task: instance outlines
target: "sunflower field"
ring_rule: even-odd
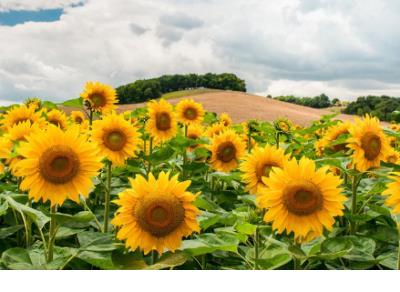
[[[162,99],[149,102],[146,107],[127,112],[119,112],[116,92],[112,87],[98,82],[88,82],[79,98],[60,106],[34,98],[2,110],[0,119],[0,269],[180,269],[204,270],[215,269],[245,270],[272,269],[396,269],[400,268],[399,249],[400,176],[398,144],[400,127],[395,124],[383,124],[376,118],[367,115],[352,122],[339,121],[333,116],[326,116],[306,127],[296,125],[284,118],[271,122],[252,120],[235,125],[228,114],[217,115],[204,110],[202,105],[190,99],[183,99],[175,106]],[[79,110],[70,110],[67,105],[79,106]]]

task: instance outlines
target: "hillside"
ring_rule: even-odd
[[[284,102],[264,97],[236,91],[207,91],[199,93],[190,91],[186,95],[181,91],[175,94],[180,97],[174,97],[173,93],[169,93],[167,97],[168,101],[175,104],[185,97],[189,97],[203,104],[204,108],[208,111],[219,113],[226,112],[231,116],[234,122],[242,122],[250,119],[254,119],[272,121],[280,117],[285,117],[300,125],[305,125],[309,124],[313,121],[319,119],[322,115],[332,114],[332,111],[325,109],[316,109]],[[137,104],[125,104],[119,106],[118,111],[122,111],[131,110],[136,108],[145,106],[145,103],[139,103]],[[344,120],[353,120],[355,116],[340,114],[338,118]],[[74,108],[63,108],[68,112]]]

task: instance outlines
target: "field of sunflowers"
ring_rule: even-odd
[[[34,98],[29,99],[23,104],[3,108],[0,118],[0,269],[232,269],[236,270],[269,269],[398,269],[400,265],[399,233],[400,185],[398,144],[400,127],[395,124],[382,125],[375,117],[356,118],[353,123],[340,121],[331,116],[326,116],[306,127],[296,125],[284,118],[271,122],[253,120],[234,125],[229,115],[205,112],[202,105],[190,99],[183,99],[175,106],[164,100],[152,101],[144,108],[118,114],[118,101],[114,88],[98,82],[88,82],[79,97],[60,106]],[[69,111],[66,105],[80,106],[80,111]]]

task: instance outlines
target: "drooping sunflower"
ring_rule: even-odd
[[[293,232],[296,241],[301,242],[310,240],[321,235],[324,227],[328,230],[331,230],[335,221],[334,217],[343,215],[343,211],[344,207],[343,203],[347,198],[341,194],[341,179],[328,171],[328,166],[317,169],[314,161],[304,157],[298,162],[293,159],[284,164],[283,168],[273,168],[268,178],[263,176],[263,181],[267,187],[261,190],[261,194],[257,198],[257,202],[260,208],[266,208],[267,211],[264,217],[265,222],[273,222],[271,226],[281,234],[285,229],[287,234]]]
[[[81,96],[85,102],[86,101],[89,104],[90,108],[96,111],[104,113],[110,112],[116,108],[115,104],[118,102],[115,89],[114,89],[109,85],[103,84],[99,82],[86,82],[84,90]]]
[[[393,172],[390,177],[393,181],[387,184],[386,186],[386,190],[382,192],[382,195],[387,196],[385,203],[388,206],[393,209],[393,213],[395,214],[399,214],[400,212],[400,173],[398,172]]]
[[[112,223],[120,228],[117,234],[117,238],[124,241],[127,248],[135,250],[139,247],[146,255],[152,250],[156,250],[160,255],[166,249],[173,252],[180,247],[182,238],[200,230],[197,220],[197,216],[201,212],[192,204],[197,196],[186,190],[191,183],[190,181],[178,182],[178,175],[169,178],[169,173],[161,172],[156,180],[150,172],[148,180],[138,174],[134,179],[130,179],[131,188],[126,190],[119,194],[119,199],[113,201],[120,206]]]
[[[172,105],[163,99],[158,102],[154,100],[148,103],[148,111],[149,119],[146,125],[146,130],[150,135],[153,138],[157,141],[162,142],[168,140],[172,138],[176,135],[177,131],[177,127],[176,116],[173,110]]]
[[[349,134],[349,130],[351,126],[349,122],[339,122],[339,123],[333,126],[329,127],[325,133],[324,137],[322,138],[323,144],[322,144],[324,148],[328,148],[330,144],[335,143],[336,140],[340,139],[341,136]],[[347,150],[346,143],[340,143],[342,144],[331,145],[330,149],[335,152],[343,151]]]
[[[270,172],[273,167],[283,168],[284,164],[289,159],[284,155],[284,150],[280,148],[278,149],[274,146],[268,145],[268,144],[263,147],[256,147],[249,153],[244,157],[244,161],[240,164],[240,169],[243,173],[242,177],[244,182],[246,183],[246,190],[253,194],[259,194],[259,189],[265,187],[265,185],[262,180],[263,177],[268,177]]]
[[[102,165],[100,156],[95,145],[87,141],[85,137],[80,135],[78,126],[71,127],[64,131],[53,125],[49,125],[47,128],[27,137],[27,142],[22,142],[17,152],[24,158],[15,165],[17,176],[23,177],[20,187],[23,190],[29,192],[29,197],[37,201],[41,198],[44,202],[50,200],[52,207],[56,204],[61,205],[67,198],[79,203],[79,194],[87,197],[90,191],[93,186],[92,177],[96,176]]]
[[[68,120],[66,115],[62,111],[55,109],[53,109],[46,113],[47,120],[49,123],[54,125],[64,130],[67,128],[68,124]]]
[[[210,137],[208,138],[212,138],[216,135],[218,135],[220,134],[224,131],[228,129],[223,123],[219,122],[220,123],[215,123],[208,127],[205,132],[205,136]]]
[[[230,126],[232,124],[232,120],[228,113],[224,113],[226,112],[220,114],[219,121],[226,127]]]
[[[183,100],[179,102],[176,106],[176,110],[178,121],[182,122],[183,124],[187,124],[200,123],[203,121],[204,117],[204,111],[203,106],[199,103],[196,102],[192,99],[183,99]]]
[[[274,126],[276,130],[282,132],[287,133],[291,130],[292,126],[292,123],[286,118],[279,118],[275,121],[274,122]]]
[[[366,115],[363,120],[356,117],[355,124],[351,126],[349,130],[350,136],[347,141],[348,143],[347,147],[354,150],[353,157],[353,161],[356,167],[360,171],[365,171],[371,168],[378,167],[380,166],[380,162],[385,160],[389,153],[390,149],[391,149],[387,138],[380,126],[380,122],[377,118]]]
[[[7,128],[9,128],[21,122],[28,121],[30,121],[32,124],[39,121],[40,117],[40,113],[36,112],[34,107],[29,107],[25,105],[21,105],[12,108],[5,114],[3,120],[2,119],[3,125]]]
[[[83,112],[79,111],[71,111],[70,116],[73,122],[77,124],[82,124],[85,120],[85,116]]]
[[[119,115],[114,112],[103,117],[103,119],[94,121],[92,133],[92,140],[97,145],[100,150],[102,155],[108,158],[115,165],[123,165],[128,158],[133,157],[140,144],[139,134],[136,128],[128,121],[124,119],[123,115]]]
[[[213,137],[211,143],[208,148],[212,153],[210,162],[212,167],[218,171],[229,172],[237,167],[239,163],[239,159],[241,159],[245,153],[246,145],[242,138],[232,130],[227,130],[222,133]]]

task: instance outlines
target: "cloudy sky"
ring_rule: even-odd
[[[245,79],[249,92],[265,95],[291,94],[313,96],[324,92],[330,96],[350,100],[365,94],[384,94],[400,96],[400,1],[392,0],[180,0],[0,0],[0,103],[20,101],[31,95],[57,101],[78,97],[86,80],[96,80],[117,86],[142,78],[155,77],[164,74],[183,73],[232,72]]]

